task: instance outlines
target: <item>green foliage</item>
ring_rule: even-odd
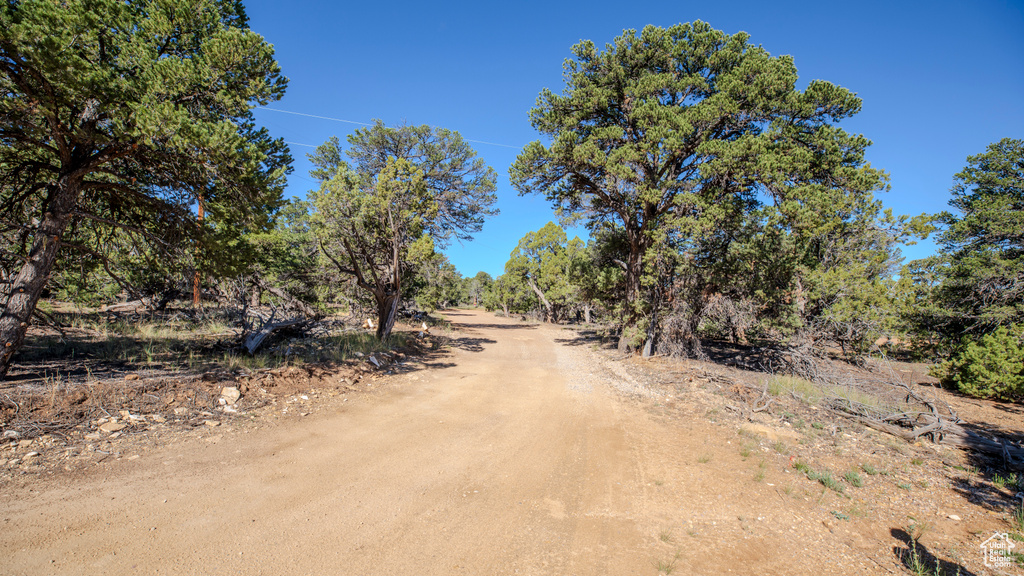
[[[487,272],[481,271],[474,276],[464,280],[464,287],[466,302],[474,306],[483,305],[486,298],[486,294],[491,290],[495,280]]]
[[[543,307],[546,320],[551,323],[561,320],[568,308],[579,300],[579,290],[573,281],[575,272],[587,272],[577,263],[587,258],[583,242],[577,238],[568,240],[564,230],[552,221],[537,231],[528,233],[520,240],[505,267],[506,276],[514,277],[517,284],[527,286],[535,295]]]
[[[321,251],[336,273],[353,280],[372,300],[378,316],[377,336],[383,340],[389,336],[401,301],[413,288],[421,305],[431,308],[461,301],[461,277],[450,264],[435,253],[435,245],[442,245],[453,238],[468,239],[481,228],[484,218],[497,212],[489,207],[494,203],[495,174],[476,155],[457,132],[424,126],[388,128],[378,121],[373,127],[357,131],[348,138],[351,166],[342,159],[338,138],[332,138],[309,156],[314,167],[310,174],[320,181],[320,189],[309,194],[312,207],[311,226]]]
[[[909,327],[921,346],[948,356],[949,360],[934,370],[946,382],[973,396],[1002,399],[1020,399],[1024,390],[1024,360],[1021,343],[1021,328],[1024,324],[1024,164],[1024,140],[1007,138],[990,145],[984,153],[969,157],[967,166],[955,176],[950,205],[956,212],[942,212],[934,220],[944,227],[939,235],[941,250],[937,256],[913,262],[905,266],[901,307]]]
[[[668,330],[689,341],[688,348],[700,348],[694,335],[709,294],[722,293],[730,284],[718,268],[753,264],[772,277],[767,298],[797,309],[779,317],[794,332],[808,324],[808,313],[832,321],[824,310],[851,287],[866,293],[858,309],[833,309],[830,313],[840,323],[871,309],[871,294],[884,291],[870,271],[843,274],[845,264],[866,260],[860,250],[840,258],[830,258],[849,238],[848,223],[870,230],[878,207],[870,193],[885,188],[886,175],[863,162],[868,139],[847,134],[833,124],[858,112],[861,104],[853,93],[824,81],[812,81],[803,92],[796,89],[797,73],[790,56],[773,57],[761,47],[750,44],[745,33],[727,35],[700,21],[663,28],[648,26],[639,33],[629,29],[602,50],[589,40],[577,44],[564,66],[567,87],[562,95],[544,89],[530,115],[534,128],[551,139],[549,146],[536,141],[525,147],[510,170],[511,181],[520,193],[543,193],[566,219],[583,219],[596,236],[609,229],[622,231],[617,261],[624,276],[620,312],[623,319],[623,346],[644,342],[645,353],[652,351],[666,307],[680,320]],[[748,254],[731,254],[731,245],[745,226],[749,237]],[[884,247],[885,261],[872,267],[887,269],[891,252]]]
[[[458,304],[466,299],[462,276],[443,254],[435,253],[418,268],[414,285],[410,293],[419,308],[428,312],[446,308]]]
[[[1006,138],[989,146],[985,153],[969,157],[967,166],[955,176],[950,205],[957,213],[943,212],[935,220],[945,227],[939,236],[941,251],[939,256],[911,263],[917,289],[911,309],[914,323],[921,334],[935,333],[953,344],[965,336],[974,338],[991,333],[998,327],[1024,323],[1024,175],[1024,140]]]
[[[249,29],[241,3],[206,0],[145,1],[81,0],[59,3],[42,0],[29,0],[0,6],[0,134],[6,146],[0,147],[0,190],[3,222],[28,233],[32,222],[55,197],[60,174],[73,173],[78,180],[66,184],[77,191],[61,242],[77,252],[74,257],[95,261],[89,267],[107,266],[108,277],[130,281],[133,273],[149,266],[151,280],[168,272],[157,263],[176,257],[187,261],[197,248],[207,268],[216,272],[241,265],[230,245],[243,232],[265,229],[279,201],[290,159],[283,143],[252,124],[251,107],[281,98],[286,85],[269,44]],[[198,226],[192,211],[201,197],[208,219]],[[23,241],[11,246],[24,251]]]
[[[1024,398],[1024,327],[1017,325],[1012,326],[1001,326],[991,333],[985,335],[974,341],[965,339],[964,345],[946,362],[936,367],[934,373],[946,383],[957,387],[961,392],[975,397],[1014,400]]]
[[[486,310],[501,310],[507,316],[513,313],[523,313],[536,308],[539,304],[536,296],[522,280],[522,278],[515,275],[503,274],[496,278],[489,292],[485,294],[484,303]]]

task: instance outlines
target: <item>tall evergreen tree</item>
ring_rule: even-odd
[[[217,227],[227,236],[268,226],[270,212],[277,206],[290,160],[284,145],[253,125],[251,108],[281,98],[286,85],[268,42],[249,29],[243,6],[238,0],[22,0],[0,5],[0,173],[0,216],[9,233],[19,233],[24,240],[21,265],[12,278],[0,320],[0,375],[7,373],[13,353],[21,346],[30,318],[62,247],[71,247],[64,236],[72,222],[90,221],[94,226],[116,228],[157,249],[187,237],[212,243]],[[192,212],[200,202],[209,216],[207,226],[198,226]],[[88,246],[73,246],[98,257],[108,256]],[[207,246],[206,254],[230,255]]]
[[[796,89],[797,73],[790,56],[773,57],[761,47],[749,44],[747,33],[728,35],[700,21],[663,28],[648,26],[639,33],[629,29],[602,50],[589,40],[577,44],[564,66],[567,85],[562,95],[544,89],[530,115],[533,126],[550,141],[529,143],[510,170],[512,183],[522,193],[543,193],[564,215],[582,218],[595,230],[609,224],[620,225],[626,240],[624,334],[639,334],[642,341],[623,337],[619,345],[628,348],[643,343],[648,353],[658,333],[657,308],[663,304],[673,271],[672,252],[683,253],[696,237],[713,233],[729,214],[724,208],[737,202],[753,204],[762,196],[788,210],[797,210],[824,192],[836,190],[852,196],[885,188],[885,175],[864,163],[867,139],[845,133],[834,124],[859,112],[860,100],[850,91],[817,79],[802,91]],[[648,329],[636,330],[645,318]]]
[[[1007,138],[989,146],[984,153],[969,157],[967,166],[955,176],[950,205],[956,212],[943,212],[935,218],[944,228],[939,237],[942,252],[949,264],[940,268],[940,282],[933,295],[937,305],[931,309],[930,320],[940,332],[954,338],[966,335],[975,337],[992,332],[998,327],[1024,323],[1024,140]]]

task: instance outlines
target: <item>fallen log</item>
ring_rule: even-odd
[[[848,398],[833,396],[825,399],[826,407],[838,414],[856,421],[868,427],[897,437],[912,443],[926,436],[934,442],[952,446],[1001,460],[1006,469],[1024,471],[1024,449],[1002,438],[985,436],[965,427],[955,410],[947,403],[926,393],[915,386],[902,380],[890,369],[889,377],[882,382],[904,398],[899,406],[867,406]]]
[[[921,436],[941,431],[941,436],[935,442],[973,451],[994,458],[1001,459],[1006,468],[1011,470],[1024,471],[1024,449],[1009,443],[1001,439],[989,438],[955,424],[947,422],[940,422],[918,429],[908,429],[866,418],[839,412],[857,421],[868,427],[903,439],[909,442],[917,442]]]
[[[273,314],[269,319],[263,322],[259,328],[246,336],[243,342],[244,346],[251,356],[271,334],[284,328],[293,327],[305,323],[306,319],[298,318],[273,322]]]

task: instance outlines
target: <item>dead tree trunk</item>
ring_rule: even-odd
[[[44,217],[35,232],[32,246],[26,260],[11,285],[11,291],[0,319],[0,341],[3,347],[0,357],[0,378],[5,377],[10,367],[12,358],[17,350],[22,346],[33,312],[48,281],[61,244],[61,238],[80,195],[81,181],[63,173],[52,188]]]

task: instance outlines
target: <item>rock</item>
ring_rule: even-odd
[[[947,518],[948,518],[955,521],[960,521],[961,519],[958,515],[952,514],[950,515],[948,515]]]
[[[127,460],[135,460],[140,458],[140,455],[133,455],[129,457],[128,456]]]
[[[126,426],[125,424],[117,422],[108,422],[99,426],[99,431],[107,433],[113,433],[124,429]]]
[[[175,415],[184,415],[188,414],[188,409],[184,407],[178,407],[173,410]]]
[[[10,467],[16,466],[21,463],[20,459],[15,458],[8,461],[8,466],[12,466]]]
[[[111,440],[119,438],[122,434],[122,432],[118,431],[119,432],[115,432],[109,436],[108,435],[108,440]]]
[[[382,363],[375,357],[371,355],[370,357],[369,355],[369,360],[374,366],[378,367],[378,368],[382,366]]]
[[[204,423],[207,426],[211,427],[215,427],[220,426],[221,422],[214,420],[205,420]]]
[[[223,387],[221,393],[221,397],[226,400],[227,404],[231,405],[236,403],[241,397],[241,393],[237,387]]]
[[[89,440],[98,440],[102,438],[101,434],[97,432],[92,432],[94,433],[85,434],[84,439]]]
[[[16,439],[21,437],[21,433],[15,430],[7,430],[3,432],[3,439]]]
[[[131,373],[126,375],[125,375],[124,379],[127,381],[139,380],[140,376],[136,373]]]
[[[26,454],[25,457],[27,459],[31,458],[35,458],[41,455],[39,452],[35,451]]]
[[[7,459],[0,459],[0,467],[3,467],[7,465],[8,461]]]
[[[29,439],[25,439],[27,440],[22,440],[18,442],[18,447],[21,448],[25,448],[29,447],[33,444],[33,440]]]
[[[162,416],[158,414],[154,414],[149,416],[150,419],[154,422],[158,423],[162,423],[166,422],[166,419]]]

